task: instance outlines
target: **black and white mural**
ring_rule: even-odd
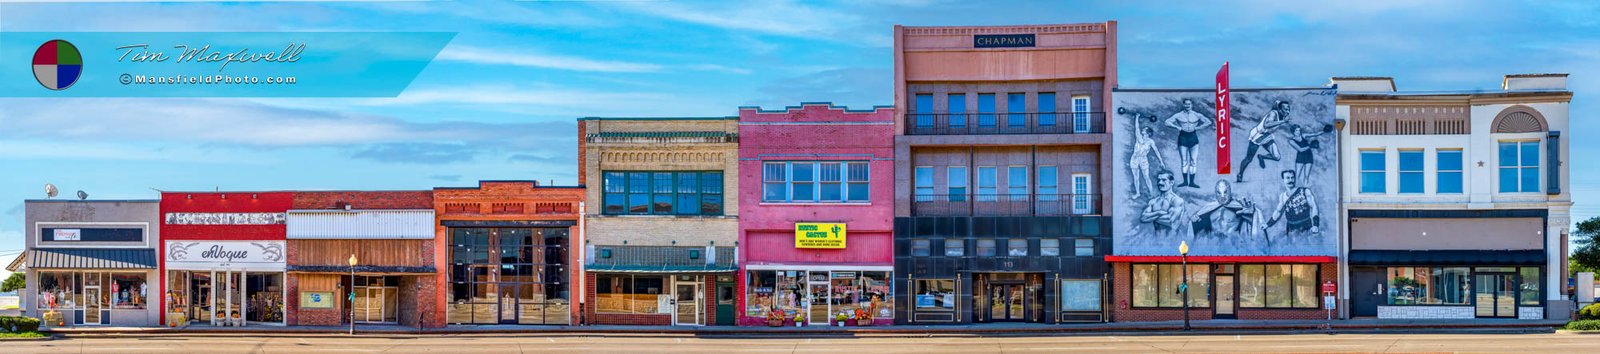
[[[1113,146],[1114,164],[1114,253],[1118,255],[1177,255],[1180,241],[1188,241],[1191,255],[1241,256],[1288,255],[1336,255],[1338,226],[1337,133],[1335,129],[1334,89],[1265,89],[1231,91],[1231,174],[1218,174],[1214,92],[1207,90],[1114,90]]]

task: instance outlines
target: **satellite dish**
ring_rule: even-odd
[[[81,190],[80,190],[78,191],[77,192],[77,197],[81,200],[86,200],[88,196],[89,195],[85,192]]]
[[[52,184],[48,183],[45,186],[45,192],[48,198],[52,198],[58,195],[58,190],[56,186]]]

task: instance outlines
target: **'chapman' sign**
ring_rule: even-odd
[[[994,48],[1017,47],[1036,47],[1036,34],[1004,34],[1002,35],[974,35],[974,48]]]
[[[212,270],[283,271],[285,263],[286,246],[284,241],[168,241],[163,251],[168,269],[193,270]]]
[[[841,249],[846,248],[846,224],[842,223],[795,223],[795,247],[803,249],[807,248],[816,249]]]

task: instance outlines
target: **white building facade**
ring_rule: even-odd
[[[1345,123],[1340,132],[1341,213],[1346,223],[1341,240],[1341,306],[1347,316],[1405,319],[1465,319],[1480,318],[1567,319],[1573,308],[1564,291],[1571,201],[1569,169],[1569,105],[1572,93],[1566,89],[1566,74],[1505,75],[1500,90],[1431,92],[1396,91],[1393,79],[1382,77],[1336,77],[1332,82],[1338,86],[1337,117]]]

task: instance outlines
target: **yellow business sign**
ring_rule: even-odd
[[[795,248],[844,249],[846,244],[846,224],[842,223],[795,223]]]

